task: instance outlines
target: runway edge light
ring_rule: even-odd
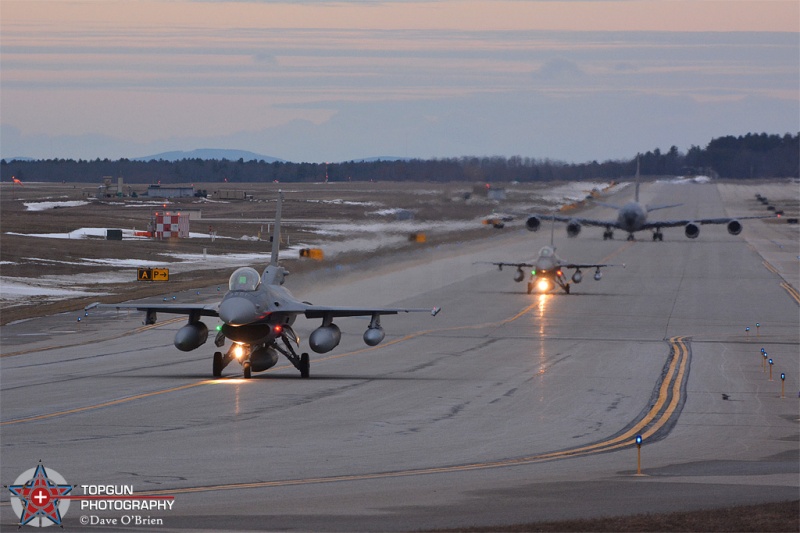
[[[643,439],[641,435],[637,434],[635,437],[635,442],[637,446],[637,471],[636,475],[640,476],[642,475],[641,468],[641,447]]]
[[[781,373],[780,377],[781,379],[781,398],[785,398],[785,373]]]
[[[770,358],[768,362],[769,362],[769,381],[773,381],[772,372],[772,368],[774,363],[772,358]]]

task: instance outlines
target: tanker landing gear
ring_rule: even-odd
[[[610,228],[606,228],[606,229],[603,234],[603,240],[613,240],[613,232]]]
[[[653,241],[663,241],[663,233],[661,233],[660,229],[656,229],[653,233]]]

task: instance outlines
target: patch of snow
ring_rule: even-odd
[[[54,201],[52,202],[26,202],[22,205],[25,205],[28,211],[43,211],[49,209],[68,207],[77,207],[90,204],[86,201]]]
[[[311,203],[317,203],[338,205],[359,206],[378,206],[383,205],[379,202],[371,202],[351,201],[347,201],[340,199],[336,199],[332,200],[306,200],[306,202]]]

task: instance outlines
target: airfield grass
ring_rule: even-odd
[[[562,521],[544,522],[506,526],[482,527],[458,529],[434,530],[438,533],[450,533],[454,532],[473,533],[569,532],[796,532],[800,531],[800,500],[733,507],[719,509],[657,514],[643,514],[628,516]]]
[[[7,302],[0,309],[0,325],[20,320],[81,309],[92,302],[112,303],[160,295],[227,283],[231,267],[215,268],[212,262],[205,268],[170,274],[169,288],[157,283],[93,283],[106,272],[114,271],[115,267],[88,264],[86,260],[120,259],[162,262],[169,269],[172,254],[202,254],[207,250],[210,255],[269,253],[271,246],[267,232],[270,222],[274,219],[278,184],[216,184],[215,188],[244,191],[252,197],[248,200],[208,200],[196,198],[172,199],[165,209],[175,211],[202,210],[202,218],[191,222],[192,233],[207,233],[212,226],[218,238],[213,241],[209,238],[109,241],[102,238],[61,239],[28,237],[32,234],[68,233],[80,228],[118,228],[146,231],[152,212],[165,210],[154,198],[94,198],[97,186],[50,183],[28,183],[21,187],[3,183],[0,198],[3,237],[0,241],[0,272],[4,277],[29,279],[71,276],[75,281],[75,288],[108,295],[57,299],[33,296],[21,301]],[[349,236],[319,235],[319,228],[331,223],[354,223],[391,222],[395,218],[375,214],[379,209],[392,208],[413,210],[416,221],[473,220],[491,212],[494,204],[480,198],[464,201],[464,195],[472,190],[470,184],[424,186],[417,190],[398,183],[338,184],[284,184],[283,235],[288,235],[293,243],[331,243]],[[284,259],[282,263],[292,272],[301,272],[325,266],[356,263],[380,254],[390,254],[451,242],[454,236],[430,234],[425,244],[409,242],[399,248],[357,251],[340,254],[320,265],[309,259],[299,260]],[[28,212],[26,202],[87,200],[87,205]],[[474,229],[458,234],[459,239],[489,238],[495,230],[488,226],[477,225]],[[138,185],[133,188],[142,193],[147,186]],[[264,265],[251,264],[258,269]]]

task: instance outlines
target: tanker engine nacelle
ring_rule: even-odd
[[[535,216],[530,216],[526,221],[526,228],[530,231],[538,231],[539,228],[541,224],[541,222],[539,218]]]
[[[690,222],[685,227],[685,234],[687,238],[693,239],[698,237],[699,233],[699,227],[696,223]]]
[[[363,336],[363,339],[366,344],[370,346],[375,346],[379,344],[385,337],[385,333],[382,327],[379,326],[375,327],[371,327],[366,330]]]
[[[581,226],[579,222],[575,220],[570,220],[566,226],[566,230],[569,237],[575,237],[579,234],[581,230]]]
[[[339,343],[341,339],[341,332],[338,326],[331,324],[327,326],[322,326],[314,330],[309,337],[309,344],[312,350],[317,353],[326,353],[334,349]]]
[[[197,348],[207,341],[208,333],[208,328],[204,323],[199,321],[184,326],[177,332],[174,340],[174,344],[179,350],[187,352]]]
[[[735,235],[740,234],[743,228],[741,223],[737,220],[731,220],[727,225],[727,229],[730,235]]]
[[[266,370],[274,366],[278,360],[278,354],[274,349],[267,347],[259,347],[251,352],[249,359],[252,371],[259,372]]]

